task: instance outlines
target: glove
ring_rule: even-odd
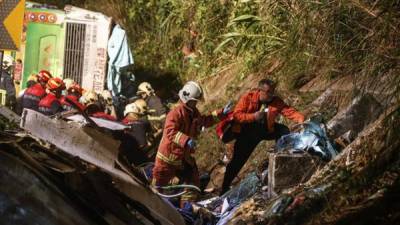
[[[224,106],[223,110],[223,114],[226,115],[231,112],[233,106],[233,102],[231,101],[230,101]]]
[[[189,149],[195,149],[197,144],[196,143],[193,139],[189,139],[186,144]]]
[[[255,117],[255,120],[259,122],[263,120],[265,115],[264,116],[264,112],[261,112],[259,111],[254,113]]]

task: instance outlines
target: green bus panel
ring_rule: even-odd
[[[26,82],[30,75],[44,69],[50,71],[55,76],[61,76],[63,69],[64,46],[65,38],[65,30],[61,24],[33,22],[28,22],[27,24],[25,52],[24,59],[24,67],[22,88],[26,88]],[[44,11],[49,13],[49,10]]]

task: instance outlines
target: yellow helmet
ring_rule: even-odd
[[[154,92],[155,92],[150,83],[146,82],[142,82],[138,87],[137,95],[138,93],[138,95],[142,94],[145,94],[149,96],[154,94]]]
[[[102,98],[104,99],[107,104],[112,104],[113,100],[112,98],[112,94],[111,91],[107,90],[103,90],[101,93]]]
[[[96,92],[92,91],[86,91],[85,93],[84,91],[83,100],[84,104],[89,105],[89,104],[98,102],[98,96]]]
[[[128,115],[130,113],[134,113],[138,115],[143,115],[147,114],[148,110],[146,101],[142,100],[144,99],[139,99],[134,102],[127,105],[126,106],[124,112],[124,116]]]

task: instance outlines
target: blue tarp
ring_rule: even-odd
[[[110,38],[108,44],[108,49],[109,61],[108,65],[107,86],[109,90],[111,90],[113,95],[116,96],[120,95],[122,85],[121,82],[121,73],[120,69],[127,66],[132,65],[134,62],[133,58],[128,42],[125,30],[124,30],[118,25],[116,25],[113,30]]]
[[[328,161],[336,157],[338,153],[332,145],[329,139],[326,134],[325,129],[322,128],[320,124],[314,121],[310,121],[303,124],[304,128],[303,132],[296,133],[292,133],[284,136],[279,139],[276,145],[277,152],[278,151],[288,150],[293,152],[300,151],[304,151],[316,155],[320,157],[324,160]]]

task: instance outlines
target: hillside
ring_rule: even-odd
[[[318,112],[328,121],[351,104],[356,97],[369,95],[383,107],[377,118],[371,119],[367,111],[362,110],[364,127],[353,143],[346,147],[338,159],[331,162],[307,183],[307,188],[299,187],[291,192],[290,197],[307,196],[304,207],[283,212],[279,215],[267,216],[269,207],[280,198],[264,201],[253,197],[236,216],[236,224],[367,224],[394,224],[399,221],[398,204],[391,202],[392,197],[398,202],[399,172],[398,134],[400,94],[400,0],[360,1],[356,0],[308,1],[276,0],[204,0],[198,1],[172,0],[146,1],[108,0],[62,1],[44,1],[61,6],[71,4],[102,12],[112,17],[127,30],[135,59],[135,75],[153,82],[156,89],[168,90],[167,96],[173,95],[184,81],[193,80],[201,82],[206,92],[202,110],[206,111],[222,106],[229,100],[237,101],[240,95],[255,86],[258,80],[268,77],[278,81],[278,92],[285,100],[310,116]],[[207,171],[222,158],[224,147],[215,136],[214,130],[210,129],[201,135],[197,157],[201,171]],[[252,170],[261,164],[269,156],[264,152],[272,143],[261,143],[253,154],[242,174]],[[359,166],[350,168],[346,163],[346,154],[353,151],[358,155],[353,161]],[[329,183],[329,190],[324,189],[322,195],[313,195],[308,191]],[[306,210],[320,208],[318,213]],[[375,212],[376,217],[370,216],[370,212]]]

